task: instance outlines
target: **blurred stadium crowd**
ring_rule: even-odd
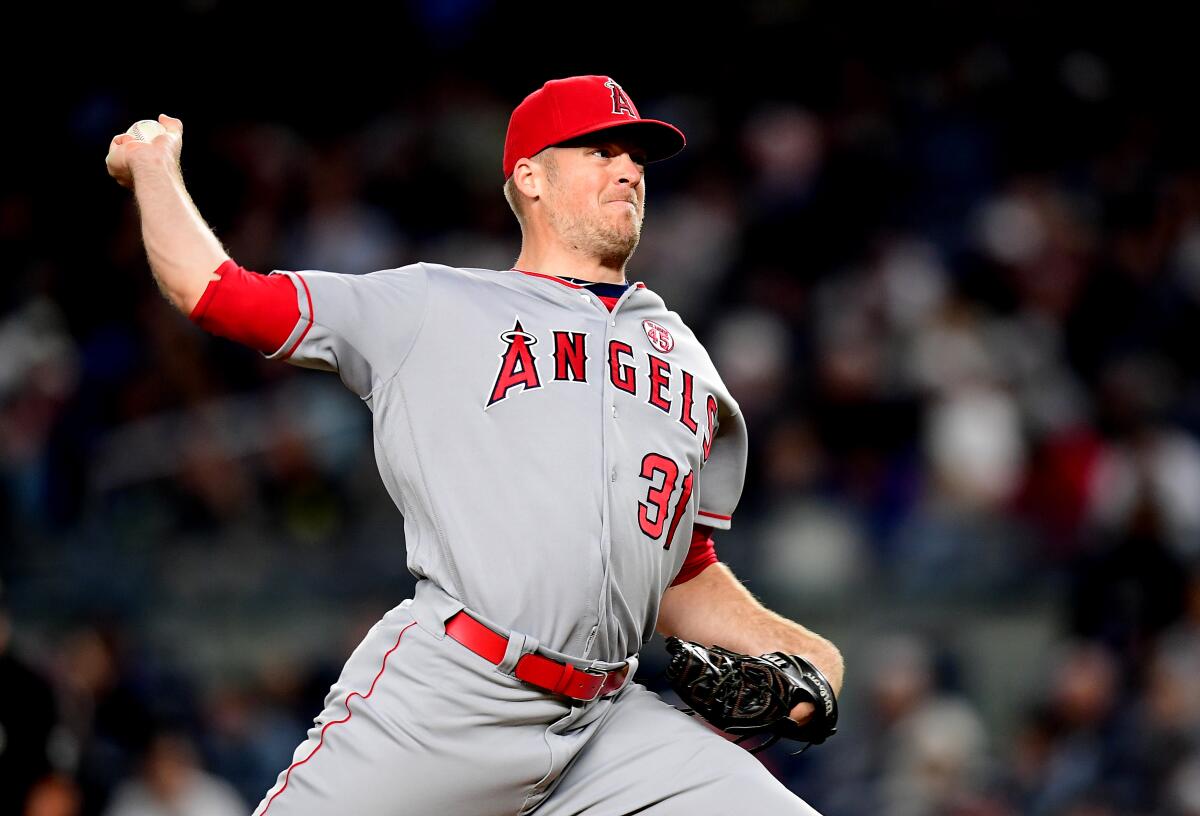
[[[401,520],[375,473],[368,411],[331,376],[293,369],[199,332],[160,298],[144,261],[133,204],[99,169],[110,135],[162,109],[185,120],[184,170],[195,200],[235,258],[249,269],[324,269],[353,275],[419,260],[505,269],[517,255],[517,229],[500,193],[499,153],[509,110],[551,75],[611,70],[646,114],[680,122],[690,141],[682,157],[649,170],[645,235],[629,269],[697,329],[749,419],[751,472],[733,530],[717,539],[718,552],[766,603],[833,638],[848,656],[842,734],[799,759],[773,748],[763,761],[827,816],[1200,814],[1200,206],[1200,166],[1185,96],[1155,77],[1145,50],[1115,49],[1110,38],[1038,41],[1018,23],[981,33],[966,25],[953,45],[825,38],[817,12],[774,12],[740,20],[705,79],[603,62],[548,62],[498,77],[495,68],[414,71],[367,106],[328,92],[306,109],[296,87],[265,99],[231,84],[225,99],[132,92],[95,82],[70,97],[59,177],[26,167],[0,193],[0,543],[0,813],[44,815],[245,814],[286,765],[349,649],[380,614],[408,595]],[[411,5],[405,13],[447,65],[487,32],[489,3]],[[749,55],[788,49],[803,28],[793,74],[763,71]],[[648,648],[644,682],[660,685],[658,645]]]

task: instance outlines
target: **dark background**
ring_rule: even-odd
[[[286,765],[346,655],[374,620],[409,594],[400,518],[374,471],[368,411],[332,377],[275,363],[195,329],[159,296],[145,262],[133,200],[102,169],[109,139],[136,120],[166,112],[185,121],[184,174],[197,205],[235,258],[250,269],[323,268],[352,275],[420,260],[507,269],[518,252],[518,231],[500,193],[502,136],[511,107],[549,78],[589,72],[613,75],[646,115],[677,122],[690,139],[683,155],[649,169],[645,236],[629,268],[699,332],[749,419],[752,467],[733,531],[718,536],[717,551],[768,605],[833,638],[848,658],[841,734],[798,759],[777,748],[762,758],[791,787],[826,814],[1200,814],[1200,186],[1193,30],[1165,5],[748,3],[732,7],[409,2],[387,7],[211,3],[30,9],[12,20],[3,64],[8,108],[0,202],[0,813],[131,814],[138,795],[189,803],[207,813],[247,812]],[[660,686],[661,648],[646,649],[645,682]]]

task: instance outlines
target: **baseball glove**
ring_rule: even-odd
[[[828,681],[812,663],[799,656],[776,652],[756,657],[733,652],[714,646],[706,647],[670,636],[665,645],[672,658],[665,674],[691,713],[698,714],[718,729],[737,736],[739,743],[755,735],[767,735],[768,739],[750,750],[760,752],[782,738],[805,742],[800,752],[823,742],[835,733],[838,714],[836,698]],[[802,725],[789,717],[789,712],[800,702],[811,702],[817,711]]]

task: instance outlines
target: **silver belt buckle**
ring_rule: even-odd
[[[604,671],[590,668],[579,670],[586,674],[599,678],[600,682],[596,686],[594,693],[583,701],[588,702],[593,702],[598,699],[603,689],[609,673]]]

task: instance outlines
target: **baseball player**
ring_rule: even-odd
[[[231,260],[186,193],[179,166],[183,123],[162,115],[166,133],[147,143],[120,135],[112,142],[108,172],[136,195],[150,267],[166,298],[201,327],[294,365],[334,372],[372,411],[376,457],[382,479],[404,518],[408,567],[419,580],[414,595],[386,614],[352,653],[304,742],[256,809],[255,814],[455,814],[774,814],[815,812],[772,777],[751,754],[634,682],[639,651],[655,631],[753,656],[777,650],[801,657],[824,685],[802,703],[786,695],[783,719],[794,726],[827,713],[843,677],[840,654],[827,640],[761,607],[714,554],[712,530],[728,528],[743,485],[747,441],[740,411],[693,332],[645,284],[626,282],[625,268],[639,238],[644,210],[646,165],[682,150],[685,136],[671,124],[642,118],[622,87],[606,76],[582,76],[548,82],[513,110],[503,151],[504,191],[522,230],[522,250],[512,270],[461,269],[425,262],[360,276],[324,271],[248,272]]]

